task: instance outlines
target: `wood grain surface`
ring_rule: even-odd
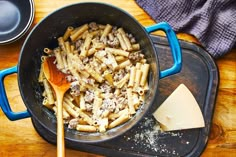
[[[211,131],[208,143],[202,155],[203,157],[214,156],[236,156],[236,80],[236,48],[223,57],[216,60],[217,65],[219,69],[220,81],[217,99],[216,102]],[[0,157],[29,157],[27,156],[35,157],[51,157],[56,156],[56,146],[48,143],[38,135],[33,126],[30,118],[16,121],[11,121],[7,119],[1,109],[0,112]],[[34,0],[35,6],[35,17],[31,29],[43,18],[53,11],[63,6],[81,1],[77,0]],[[18,59],[21,47],[25,39],[26,35],[23,38],[9,45],[0,46],[0,70],[14,66],[18,63]],[[133,0],[108,0],[104,1],[100,0],[100,1],[117,6],[125,10],[135,17],[143,26],[148,26],[155,23]],[[7,95],[12,108],[15,111],[21,111],[26,109],[19,92],[17,80],[17,74],[12,74],[14,75],[7,76],[4,82],[7,91]],[[77,156],[92,157],[98,157],[99,155],[68,149],[66,149],[66,156],[71,157]],[[179,33],[178,38],[190,42],[199,43],[193,36],[184,33]],[[162,33],[156,32],[157,35],[163,35]]]

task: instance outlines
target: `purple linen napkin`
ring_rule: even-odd
[[[176,32],[181,32],[191,34],[198,38],[198,39],[204,47],[214,58],[218,58],[231,50],[231,49],[236,47],[236,0],[166,0],[136,0],[137,4],[142,8],[157,22],[164,21],[169,23]]]

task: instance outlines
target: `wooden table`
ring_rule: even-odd
[[[236,156],[236,81],[236,48],[221,58],[216,60],[219,69],[220,79],[218,94],[215,106],[215,109],[210,136],[206,148],[202,154],[202,156]],[[46,156],[51,157],[56,156],[56,146],[48,143],[40,137],[36,131],[35,131],[30,118],[17,121],[9,121],[0,109],[0,156],[3,157],[11,156],[9,157],[38,156]],[[20,50],[26,36],[16,42],[9,45],[0,46],[0,70],[11,67],[17,64]],[[132,15],[144,26],[148,26],[155,23],[133,0],[121,0],[117,1],[108,0],[103,2],[112,4],[121,8],[127,11]],[[77,2],[80,0],[34,0],[36,9],[34,22],[32,27],[48,14],[58,8],[71,3]],[[21,111],[26,109],[19,92],[17,80],[17,74],[9,75],[5,80],[5,85],[11,106],[14,111]],[[77,156],[83,156],[87,157],[100,156],[92,154],[69,149],[66,149],[66,156],[70,157]],[[182,33],[178,35],[179,39],[185,40],[191,42],[198,42],[195,38],[186,34]],[[158,31],[156,34],[161,35]]]

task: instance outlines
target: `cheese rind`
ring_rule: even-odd
[[[153,114],[153,115],[157,121],[161,124],[163,131],[168,131],[179,130],[197,128],[205,127],[204,119],[201,111],[197,102],[192,94],[189,90],[184,84],[180,84],[175,90],[161,105]]]

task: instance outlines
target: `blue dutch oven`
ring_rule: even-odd
[[[10,120],[17,120],[29,117],[31,117],[35,120],[47,130],[55,135],[56,140],[56,119],[53,112],[42,106],[42,89],[38,82],[38,78],[41,62],[40,57],[42,56],[44,47],[53,48],[57,46],[57,38],[63,34],[68,26],[78,26],[91,21],[103,24],[107,24],[108,23],[115,26],[122,27],[128,32],[133,34],[140,45],[150,66],[149,79],[149,87],[150,89],[146,95],[145,102],[132,119],[125,123],[119,126],[109,130],[105,133],[83,133],[65,128],[65,139],[68,141],[88,143],[93,143],[108,140],[118,136],[130,129],[142,119],[149,109],[154,103],[157,94],[159,79],[178,73],[181,69],[182,61],[182,56],[180,46],[175,34],[171,27],[167,23],[162,22],[145,28],[130,15],[124,11],[116,7],[102,3],[79,3],[70,5],[57,10],[46,17],[39,23],[34,28],[30,33],[24,43],[21,50],[18,65],[11,68],[0,71],[0,105],[3,111]],[[161,30],[165,32],[169,42],[173,58],[173,66],[167,70],[160,71],[157,52],[149,36],[149,33],[157,30]],[[18,83],[22,99],[27,108],[27,111],[17,112],[12,111],[7,98],[3,82],[6,76],[13,73],[17,73],[18,77]]]

